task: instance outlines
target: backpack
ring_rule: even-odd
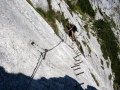
[[[74,24],[70,24],[74,33],[75,32],[77,31],[78,32],[77,28]]]

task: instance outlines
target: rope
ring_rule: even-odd
[[[35,68],[31,76],[31,79],[27,86],[26,90],[28,90],[29,87],[38,69],[41,64],[42,60],[45,59],[46,53],[52,50],[58,46],[59,45],[61,45],[59,44],[65,40],[61,40],[57,45],[50,49],[45,49],[41,48],[46,52],[41,52],[38,50],[40,52],[40,56],[37,63]],[[32,42],[33,47],[35,43]],[[37,46],[39,47],[38,44]],[[41,57],[42,57],[42,58],[41,59]]]
[[[39,52],[41,53],[36,66],[31,76],[31,79],[26,89],[27,90],[28,90],[29,87],[37,71],[39,67],[40,66],[43,59],[42,57],[41,59],[41,55],[43,58],[43,55],[44,51],[43,53]]]
[[[66,32],[64,36],[63,34],[60,30],[60,32],[62,36],[61,37],[59,36],[61,40],[64,40],[65,43],[67,39],[67,35]],[[65,38],[63,38],[63,37],[64,37]]]
[[[40,56],[36,65],[36,67],[35,67],[33,72],[31,76],[31,79],[27,86],[26,90],[28,90],[29,87],[37,71],[40,66],[43,59],[45,59],[46,53],[52,50],[57,47],[57,46],[61,44],[61,42],[65,41],[65,37],[67,40],[67,35],[64,35],[66,36],[62,39],[61,37],[61,41],[56,45],[50,49],[44,49],[40,47],[33,42],[31,43],[35,48],[34,44],[35,45],[44,50],[44,52],[41,52],[38,50],[40,52]],[[64,36],[62,33],[62,38]],[[41,57],[42,57],[42,58],[41,59]]]
[[[58,46],[61,42],[62,42],[64,41],[60,41],[57,45],[47,51],[48,52],[52,50]]]

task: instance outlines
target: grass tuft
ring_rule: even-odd
[[[109,80],[113,79],[112,78],[112,75],[111,74],[108,76]]]
[[[97,86],[99,86],[99,84],[94,75],[91,73],[91,74],[93,78],[96,83]]]

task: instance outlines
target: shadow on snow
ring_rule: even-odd
[[[66,76],[57,78],[53,78],[47,79],[44,77],[41,78],[37,80],[33,79],[28,89],[28,90],[85,90],[82,88],[81,86],[76,80],[72,78],[67,75]],[[9,73],[6,72],[4,68],[0,66],[0,90],[26,90],[27,87],[31,79],[32,78],[21,73],[17,74]],[[91,86],[88,86],[87,89],[84,89],[87,90],[97,90],[97,89]]]

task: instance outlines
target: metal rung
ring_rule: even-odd
[[[82,72],[75,75],[79,75],[85,72]]]
[[[80,69],[80,67],[75,69],[74,70],[74,71]]]
[[[76,61],[80,61],[81,60],[77,60],[73,59]]]
[[[76,65],[74,66],[70,67],[73,68],[78,66],[80,65]]]
[[[81,65],[79,64],[83,62],[82,60],[81,62],[74,64],[77,65]]]
[[[81,54],[78,55],[72,58],[76,58]]]
[[[75,86],[76,87],[80,86],[85,83],[81,83]]]

